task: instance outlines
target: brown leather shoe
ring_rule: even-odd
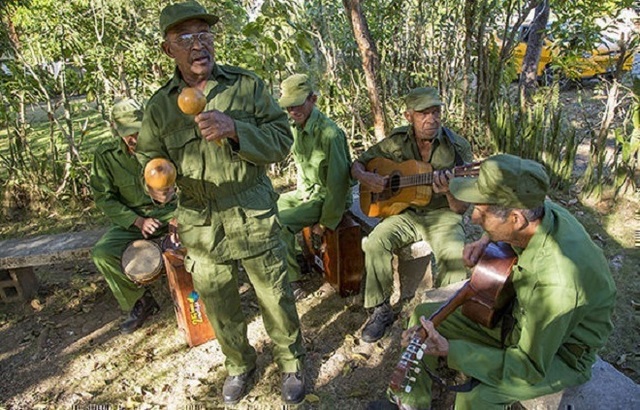
[[[158,304],[149,290],[146,290],[142,297],[137,300],[127,319],[120,325],[120,331],[124,334],[130,334],[142,326],[146,319],[156,313],[160,308]]]

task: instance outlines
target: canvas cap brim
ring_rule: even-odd
[[[125,126],[117,126],[116,128],[117,132],[120,137],[124,137],[135,134],[140,132],[141,126],[141,122],[135,122],[137,123],[132,123]]]
[[[211,26],[215,24],[219,21],[219,17],[211,14],[205,13],[207,14],[202,14],[190,15],[183,18],[177,20],[173,22],[164,29],[164,33],[166,36],[167,31],[173,27],[185,21],[197,19],[202,20],[206,22]]]
[[[302,105],[306,100],[308,98],[308,94],[307,95],[295,97],[291,96],[284,96],[279,100],[279,104],[282,108],[286,108],[291,107]]]
[[[444,105],[440,100],[428,103],[421,105],[416,106],[413,110],[416,111],[422,111],[429,108],[436,106],[440,106]]]
[[[495,204],[496,201],[495,197],[488,196],[483,194],[479,191],[477,182],[479,178],[465,177],[458,177],[451,180],[449,184],[449,190],[456,199],[465,202],[475,204]]]

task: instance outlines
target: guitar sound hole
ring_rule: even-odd
[[[395,173],[391,175],[390,174],[389,183],[389,188],[392,194],[393,195],[399,191],[400,189],[400,180],[401,176],[399,174]]]

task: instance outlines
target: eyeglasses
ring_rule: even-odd
[[[196,39],[202,44],[209,44],[209,45],[213,43],[214,35],[209,32],[200,32],[194,33],[183,34],[179,36],[174,40],[171,41],[182,48],[187,49],[192,47]]]

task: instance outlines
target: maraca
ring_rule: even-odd
[[[181,92],[178,97],[178,105],[182,112],[188,115],[196,115],[200,113],[205,108],[206,104],[206,99],[203,93],[199,89],[191,87],[185,87]]]
[[[146,164],[144,172],[144,178],[147,185],[152,189],[161,191],[173,186],[176,180],[176,168],[170,161],[164,158],[154,158]]]
[[[205,108],[206,104],[206,99],[204,95],[200,89],[192,87],[185,87],[181,92],[178,97],[178,105],[182,112],[188,115],[198,115]],[[222,141],[216,140],[216,144],[221,147]]]

